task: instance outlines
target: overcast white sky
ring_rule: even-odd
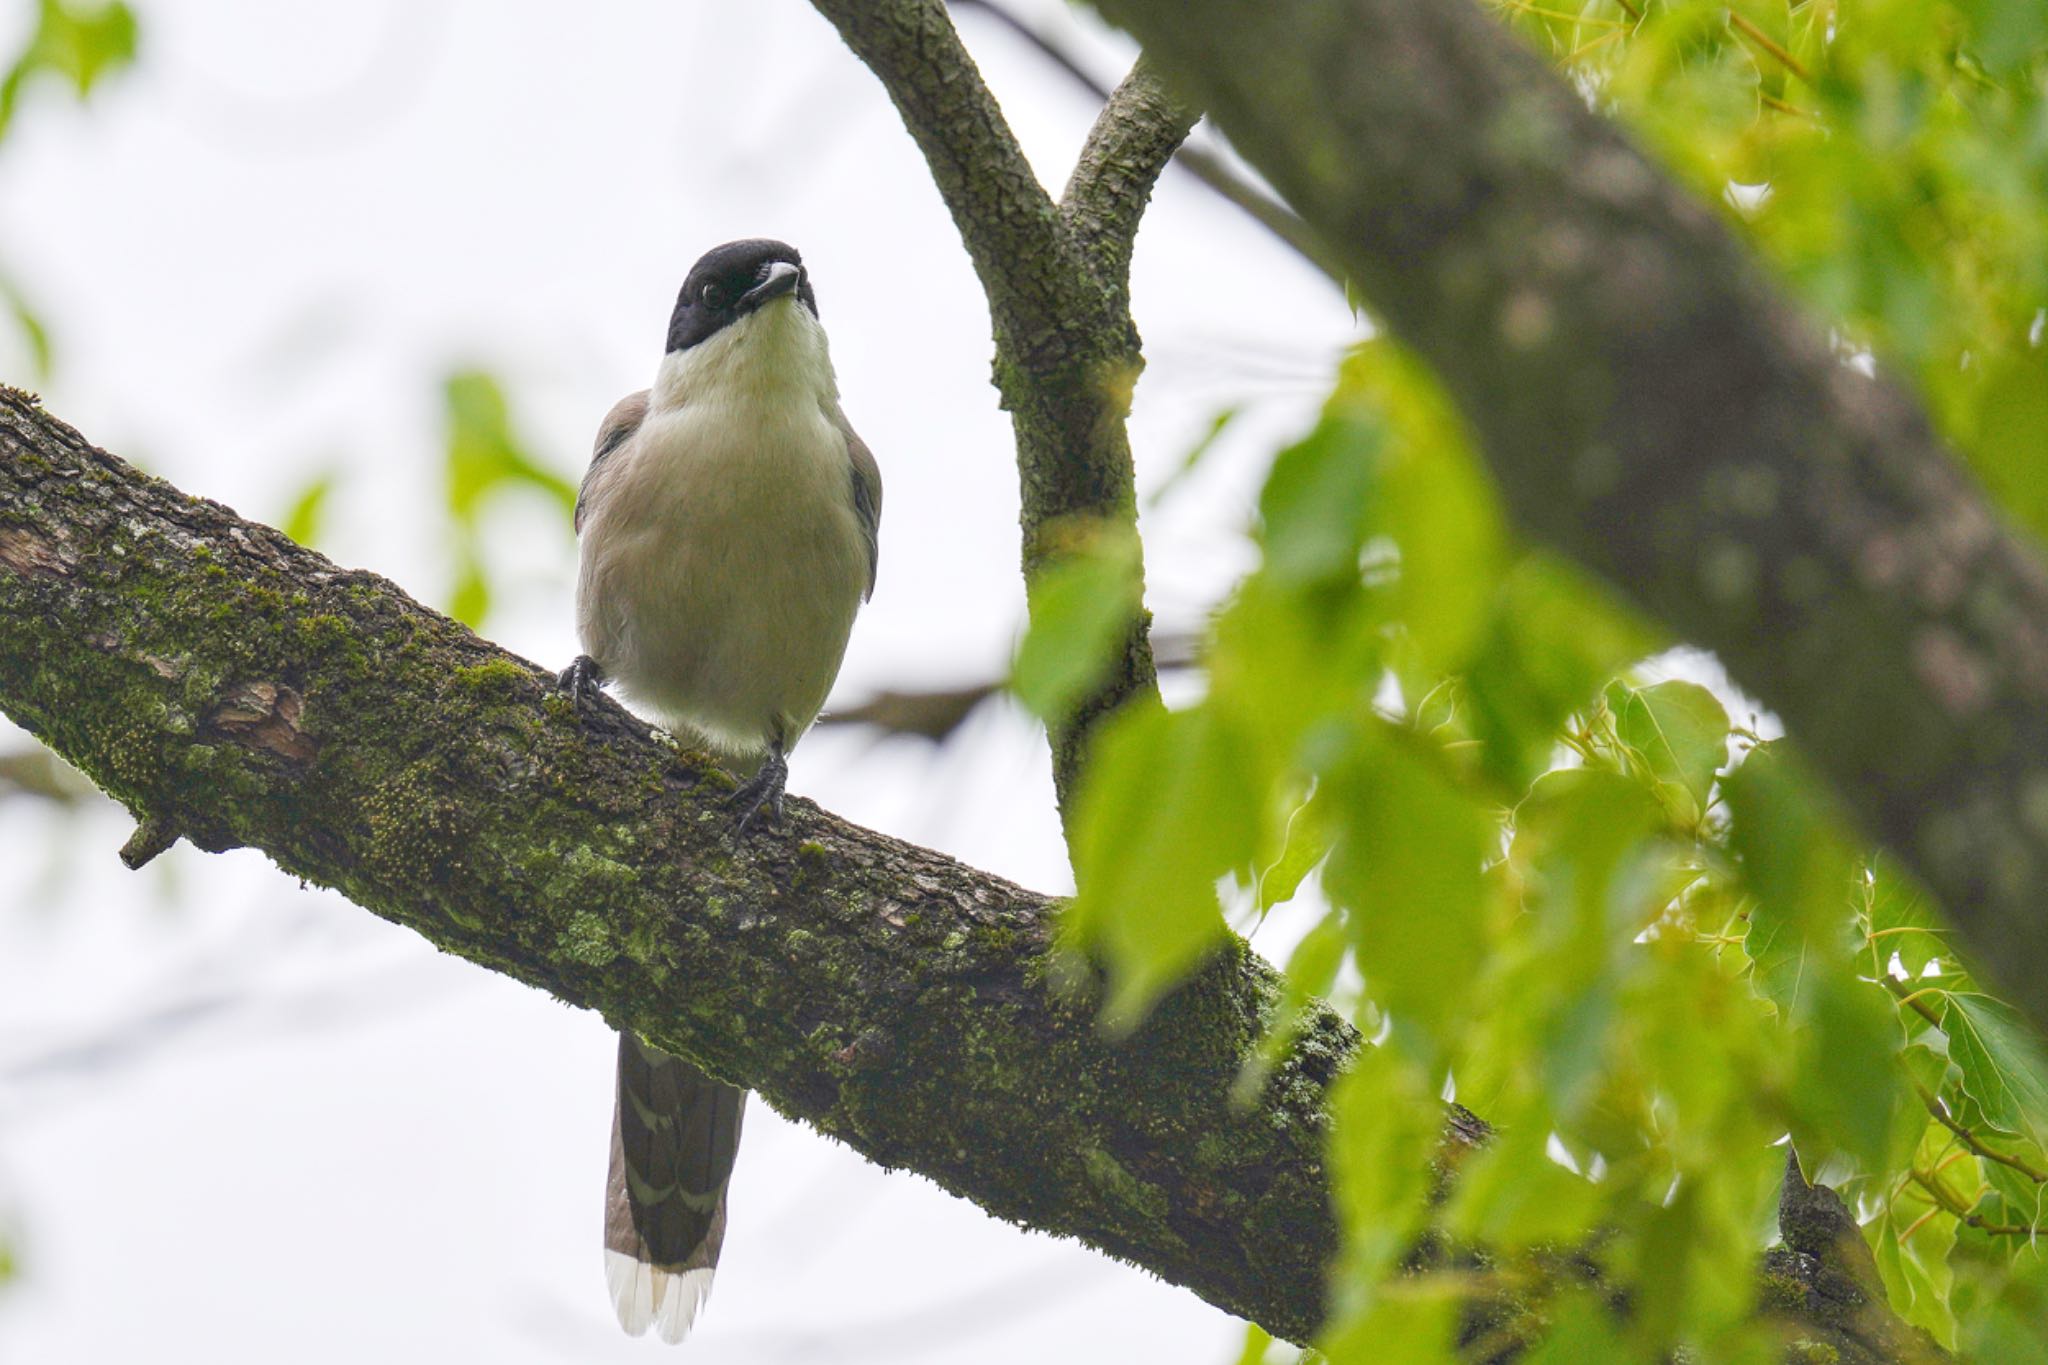
[[[739,235],[783,236],[810,262],[851,417],[880,457],[888,486],[880,586],[855,635],[837,695],[980,678],[1001,669],[1021,619],[1011,439],[989,383],[986,308],[935,191],[881,89],[802,0],[611,0],[575,7],[503,0],[140,2],[144,59],[86,110],[36,91],[0,155],[0,264],[51,320],[60,363],[45,400],[97,443],[251,516],[274,521],[321,470],[342,476],[323,551],[441,603],[451,576],[439,520],[439,377],[461,364],[499,372],[536,452],[575,478],[604,409],[651,377],[680,276],[703,248]],[[619,1335],[603,1288],[598,1239],[613,1040],[597,1018],[449,958],[327,893],[302,889],[252,852],[210,858],[182,846],[133,876],[114,860],[128,822],[105,804],[69,818],[20,798],[0,804],[0,1214],[16,1231],[25,1274],[0,1296],[0,1361],[653,1360],[671,1349]],[[1192,1297],[1078,1247],[1016,1232],[908,1174],[886,1175],[755,1103],[734,1182],[732,1227],[713,1303],[678,1362],[1231,1360],[1240,1326]],[[1267,453],[1308,420],[1354,320],[1320,278],[1186,177],[1168,172],[1138,246],[1133,293],[1149,360],[1132,426],[1143,489],[1157,487],[1225,405],[1249,410],[1194,481],[1146,516],[1152,605],[1167,626],[1189,624],[1248,561],[1240,531]],[[821,731],[795,757],[792,787],[857,820],[1049,891],[1067,886],[1041,738],[1015,715],[988,713],[944,752]],[[491,556],[503,594],[486,634],[552,667],[571,656],[572,543],[555,510],[538,502],[501,509]],[[1061,185],[1095,108],[1085,94],[981,15],[962,28],[1045,181]],[[1014,0],[1114,80],[1131,51],[1057,0]],[[0,49],[10,51],[34,4],[4,0]],[[18,340],[0,334],[0,378],[29,379]],[[0,751],[27,742],[0,722]]]

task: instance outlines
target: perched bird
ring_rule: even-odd
[[[582,652],[561,679],[580,704],[606,681],[672,732],[711,747],[747,776],[733,797],[740,834],[766,810],[780,817],[788,753],[821,710],[840,666],[856,612],[874,588],[882,491],[878,465],[843,413],[812,286],[797,250],[779,241],[752,238],[711,249],[690,270],[676,303],[655,384],[620,401],[603,420],[574,514],[580,541],[577,617]],[[683,1339],[709,1292],[726,1224],[726,1190],[739,1138],[745,1094],[627,1032],[621,1036],[605,1223],[607,1277],[620,1322],[636,1336],[652,1325],[671,1343]]]

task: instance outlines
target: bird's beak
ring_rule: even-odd
[[[803,278],[800,267],[785,261],[777,261],[770,264],[762,281],[742,296],[738,302],[736,311],[741,314],[750,313],[776,298],[795,293]]]

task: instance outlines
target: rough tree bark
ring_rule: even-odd
[[[1858,820],[1938,893],[1985,977],[2048,1029],[2048,923],[2037,889],[2048,882],[2048,569],[1999,519],[1899,384],[1850,369],[1711,212],[1669,181],[1538,58],[1468,0],[1096,0],[1209,115],[1338,256],[1376,310],[1442,377],[1471,423],[1521,528],[1590,566],[1687,639],[1714,649],[1737,679],[1778,712]]]

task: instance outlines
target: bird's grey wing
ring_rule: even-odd
[[[579,532],[589,498],[600,469],[608,458],[630,438],[645,418],[649,405],[649,390],[641,390],[627,396],[614,405],[602,421],[595,441],[592,460],[580,487],[574,514],[574,527]]]
[[[827,407],[827,415],[843,435],[847,443],[854,508],[861,524],[868,558],[868,581],[864,599],[871,597],[876,581],[879,551],[879,524],[882,506],[882,482],[878,464],[869,448],[855,432],[837,403]]]

